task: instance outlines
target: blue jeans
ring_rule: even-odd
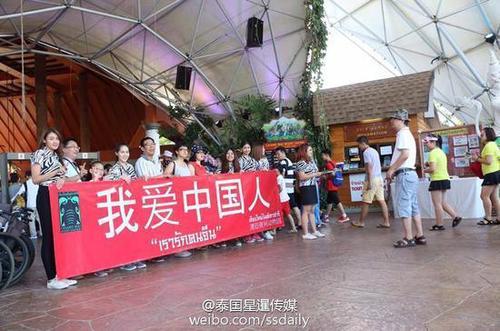
[[[417,197],[418,183],[418,177],[415,171],[409,171],[411,172],[400,173],[396,178],[396,186],[395,184],[396,191],[395,208],[400,218],[407,218],[420,215],[418,201]]]

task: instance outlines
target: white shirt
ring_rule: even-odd
[[[63,159],[63,163],[66,168],[66,172],[65,177],[69,177],[68,178],[81,175],[80,174],[80,170],[77,164],[74,162],[64,157]],[[77,180],[80,181],[82,180]]]
[[[36,204],[37,196],[39,185],[34,184],[32,178],[30,178],[30,179],[26,181],[27,193],[27,197],[26,206],[27,208],[36,209]]]
[[[286,202],[290,200],[286,189],[286,185],[284,177],[281,175],[280,174],[277,178],[277,181],[280,188],[280,202]]]
[[[391,160],[391,166],[394,164],[401,154],[401,150],[409,150],[409,155],[407,159],[397,170],[403,168],[408,168],[415,169],[416,157],[416,143],[414,138],[409,128],[405,127],[398,131],[396,139],[395,150]]]
[[[161,165],[161,163],[154,158],[153,159],[153,160],[146,159],[145,156],[142,156],[136,161],[135,166],[135,171],[137,176],[140,177],[155,177],[160,175],[163,173]]]
[[[373,148],[372,147],[368,147],[363,153],[363,157],[365,165],[366,164],[370,164],[371,166],[372,171],[371,173],[373,178],[381,177],[382,175],[380,159],[379,153]]]

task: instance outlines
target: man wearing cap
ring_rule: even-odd
[[[397,132],[395,150],[391,160],[391,164],[385,178],[390,181],[395,179],[395,201],[394,206],[403,221],[404,229],[404,238],[393,243],[395,248],[401,248],[412,247],[416,245],[426,245],[426,239],[423,235],[423,231],[417,198],[418,178],[415,168],[416,158],[416,143],[414,138],[408,127],[409,120],[407,110],[401,108],[390,118],[391,125]],[[417,233],[413,238],[412,225],[412,217],[415,224]]]

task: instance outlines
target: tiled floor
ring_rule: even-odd
[[[296,235],[279,232],[277,240],[235,248],[197,252],[188,260],[169,259],[161,264],[149,265],[147,269],[128,273],[117,271],[105,279],[91,277],[81,280],[77,287],[61,291],[49,291],[45,289],[43,269],[39,259],[20,284],[0,294],[0,330],[187,330],[204,330],[217,328],[190,326],[189,317],[207,316],[200,306],[205,299],[297,299],[297,312],[288,312],[288,317],[302,316],[309,319],[307,330],[500,330],[500,227],[478,227],[473,220],[464,221],[458,228],[439,232],[426,232],[429,242],[429,246],[406,249],[392,249],[391,241],[400,238],[401,225],[396,222],[391,230],[375,229],[379,217],[373,214],[367,228],[355,229],[347,225],[335,224],[325,227],[326,238],[305,242]],[[224,317],[264,317],[264,313],[243,312],[235,313],[224,312],[216,315],[225,323]],[[219,327],[219,330],[259,329],[266,330],[277,329],[273,326]],[[273,316],[282,317],[284,313],[276,311]],[[299,329],[289,325],[279,329]]]

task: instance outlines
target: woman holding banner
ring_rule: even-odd
[[[123,180],[128,183],[132,180],[136,179],[137,177],[134,167],[128,161],[130,155],[129,148],[126,144],[120,143],[115,146],[115,153],[117,160],[115,164],[109,169],[108,174],[104,179],[111,180]]]
[[[310,240],[324,237],[324,234],[317,230],[315,222],[315,218],[314,207],[319,203],[317,193],[317,177],[321,177],[322,173],[318,171],[317,166],[313,160],[313,148],[307,144],[303,144],[298,148],[297,155],[296,171],[299,182],[302,206],[302,215],[301,219],[302,223],[302,229],[304,233],[302,237],[306,240]],[[309,234],[308,227],[309,222],[311,225],[313,232]]]
[[[246,142],[242,147],[242,153],[238,161],[240,166],[240,172],[248,172],[255,171],[259,170],[259,162],[255,158],[251,156],[252,148],[250,143]],[[264,240],[259,234],[255,233],[255,234],[245,237],[245,243],[252,243],[264,241]]]
[[[53,236],[52,222],[50,206],[49,190],[48,186],[55,183],[59,189],[64,185],[66,170],[62,163],[61,157],[62,153],[61,148],[61,135],[56,129],[49,129],[43,133],[38,150],[34,152],[31,158],[31,169],[33,182],[39,185],[37,197],[37,209],[40,219],[43,235],[42,240],[41,255],[46,274],[48,279],[47,284],[47,289],[64,289],[72,285],[78,284],[76,280],[60,279],[56,278],[56,271]]]
[[[187,177],[195,175],[195,171],[194,166],[188,163],[189,155],[189,150],[188,146],[182,143],[177,143],[175,149],[176,159],[169,164],[165,170],[164,175],[169,178],[174,177]],[[179,258],[186,258],[191,256],[193,254],[188,250],[173,254]]]
[[[225,154],[222,158],[221,165],[221,171],[219,171],[223,174],[227,173],[231,174],[240,172],[240,167],[239,163],[236,159],[234,150],[230,148],[230,149],[227,150]]]
[[[117,160],[115,164],[109,169],[108,174],[104,179],[114,181],[119,180],[123,180],[128,183],[133,180],[137,178],[136,173],[134,167],[128,162],[130,154],[129,148],[126,144],[120,143],[115,146],[115,153]],[[145,268],[146,264],[143,262],[136,262],[138,263],[133,263],[122,266],[120,269],[126,271],[132,271],[138,268]]]

